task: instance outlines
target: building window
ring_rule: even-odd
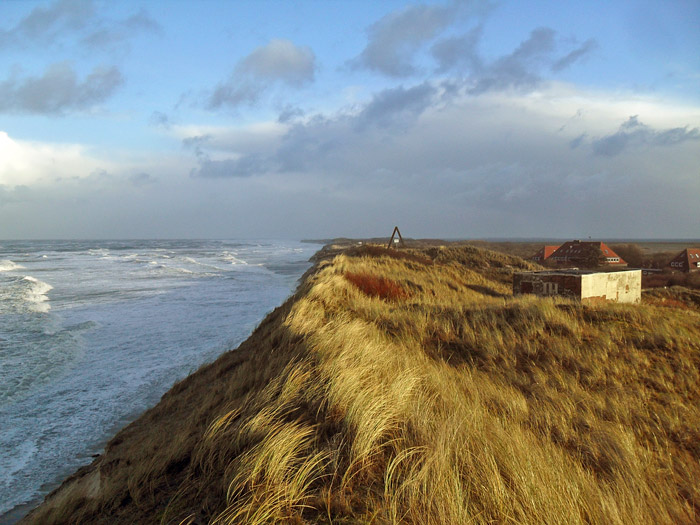
[[[558,293],[558,283],[546,282],[542,284],[544,284],[544,294],[547,295],[553,295]]]

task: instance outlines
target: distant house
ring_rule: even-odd
[[[561,245],[545,245],[533,256],[531,258],[532,261],[538,262],[542,262],[548,259]]]
[[[600,265],[627,266],[627,262],[624,260],[603,242],[599,241],[587,241],[573,240],[565,243],[558,248],[551,254],[549,259],[563,265],[578,265],[583,266]]]
[[[669,265],[672,269],[684,272],[689,272],[700,271],[700,249],[693,248],[689,248],[682,251],[670,261]]]
[[[641,286],[642,274],[641,270],[628,270],[603,272],[588,270],[571,269],[565,270],[558,270],[515,273],[513,279],[513,291],[514,295],[530,293],[542,296],[557,295],[577,299],[585,303],[608,301],[631,303],[638,303],[641,299]]]

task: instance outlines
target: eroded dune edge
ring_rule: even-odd
[[[292,297],[265,318],[247,341],[174,386],[159,403],[113,437],[101,456],[66,480],[22,523],[410,523],[421,524],[502,523],[696,523],[700,518],[700,293],[681,288],[644,293],[641,305],[606,304],[589,306],[566,299],[511,295],[512,272],[536,268],[535,264],[472,246],[400,250],[366,247],[323,251]]]

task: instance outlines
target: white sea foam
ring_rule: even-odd
[[[25,300],[30,303],[29,305],[29,309],[34,311],[43,313],[48,312],[51,308],[47,294],[53,287],[47,283],[30,276],[25,276],[22,280],[31,283],[27,288],[25,292]]]
[[[20,443],[15,450],[13,456],[9,458],[7,472],[12,477],[16,474],[21,472],[38,450],[37,444],[30,440],[25,440]]]
[[[194,274],[195,272],[185,268],[175,267],[171,267],[173,268],[162,266],[165,268],[169,268],[167,269],[172,270],[180,273],[189,274]]]
[[[17,264],[10,260],[0,260],[0,272],[8,271],[12,271],[20,269],[23,269],[24,267],[18,264]]]
[[[186,268],[178,267],[174,267],[157,263],[153,266],[158,270],[165,273],[170,273],[179,274],[177,273],[186,274],[194,274],[196,273]]]
[[[226,261],[231,263],[233,265],[241,264],[243,265],[248,264],[244,261],[238,258],[233,254],[227,251],[226,251],[221,254],[221,258]]]

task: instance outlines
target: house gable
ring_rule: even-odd
[[[559,263],[564,264],[570,263],[583,265],[591,262],[591,260],[594,256],[599,249],[601,258],[598,262],[600,264],[622,266],[627,266],[626,262],[608,246],[604,242],[596,241],[585,241],[575,240],[566,242],[561,246],[551,255],[551,259]]]
[[[561,246],[557,245],[544,245],[533,257],[532,255],[531,260],[539,262],[546,260]]]
[[[700,249],[694,248],[688,248],[679,253],[679,254],[670,261],[669,265],[672,269],[687,272],[700,271]]]

